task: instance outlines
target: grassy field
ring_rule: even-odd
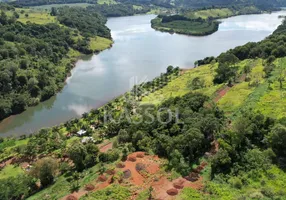
[[[20,8],[22,9],[17,9],[17,13],[18,12],[20,16],[18,20],[19,21],[23,23],[27,23],[28,21],[32,23],[42,24],[51,23],[58,23],[58,22],[54,16],[52,16],[47,12],[41,11],[43,10],[28,9],[24,9]],[[23,12],[25,13],[22,13]]]
[[[4,178],[14,177],[22,173],[24,173],[22,169],[18,166],[10,165],[8,165],[1,170],[0,171],[0,179],[6,179]]]
[[[246,64],[255,64],[252,68],[251,72],[248,76],[250,80],[247,82],[242,82],[237,84],[230,89],[218,102],[218,106],[228,114],[232,114],[238,110],[244,103],[247,99],[250,94],[254,92],[257,87],[261,84],[263,84],[264,80],[263,78],[265,75],[263,71],[263,69],[262,60],[252,61],[246,60],[238,64],[240,72]]]
[[[157,91],[143,98],[142,103],[149,103],[158,104],[164,100],[170,97],[182,96],[183,95],[191,91],[191,90],[188,85],[194,78],[198,77],[204,81],[204,83],[205,87],[200,89],[194,90],[196,92],[201,92],[207,95],[211,95],[222,85],[218,85],[214,86],[213,84],[213,80],[215,72],[217,65],[213,66],[209,65],[204,65],[206,66],[202,66],[195,68],[191,69],[187,71],[177,78],[171,81],[168,85]]]
[[[39,192],[32,196],[27,199],[30,200],[36,200],[41,199],[45,200],[52,199],[60,199],[65,196],[69,194],[72,186],[72,181],[70,181],[71,177],[71,176],[66,174],[57,178],[57,181],[52,185]],[[95,166],[86,170],[80,174],[80,178],[78,182],[79,186],[82,187],[88,183],[95,180],[98,176],[99,165],[95,165]]]
[[[120,185],[113,184],[113,185],[107,187],[107,188],[100,190],[91,193],[85,197],[80,198],[80,200],[116,200],[124,200],[129,199],[131,194],[128,187],[124,187]]]
[[[228,8],[222,8],[220,9],[213,9],[201,10],[193,12],[190,12],[186,13],[186,16],[190,18],[199,18],[207,19],[208,17],[219,18],[225,18],[233,15],[234,13],[233,11]]]
[[[201,17],[199,18],[205,19],[209,18],[209,17],[217,19],[226,18],[232,16],[244,14],[260,13],[259,9],[253,6],[246,6],[236,10],[235,10],[228,8],[218,8],[201,10],[193,11],[187,11],[184,15],[192,19]]]
[[[250,87],[248,83],[249,82],[243,82],[236,85],[229,90],[226,95],[221,98],[218,102],[218,106],[228,114],[230,114],[239,108],[241,108],[240,107],[249,94],[253,92],[254,88]]]
[[[51,4],[47,5],[37,6],[32,7],[33,9],[40,10],[51,10],[52,7],[56,7],[57,8],[66,6],[73,7],[82,7],[84,8],[88,6],[93,5],[94,4],[82,3],[74,3],[72,4]]]
[[[94,52],[98,52],[101,51],[110,47],[113,42],[111,41],[113,40],[111,40],[97,36],[96,38],[91,38],[90,43],[90,50],[91,48]]]
[[[263,93],[256,106],[255,109],[265,115],[276,118],[281,118],[286,116],[286,85],[285,81],[286,75],[286,58],[282,58],[275,61],[276,67],[272,74],[272,77],[270,78],[271,82],[267,84],[267,92]],[[283,77],[281,78],[285,77],[283,82],[282,87],[281,89],[280,86],[279,78]],[[276,112],[273,111],[275,110]]]
[[[98,0],[97,3],[100,4],[116,4],[118,3],[114,0]]]

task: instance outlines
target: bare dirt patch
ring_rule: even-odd
[[[167,190],[167,194],[171,196],[174,196],[178,194],[178,190],[174,188],[170,188],[172,189]]]
[[[85,190],[87,191],[91,191],[95,189],[95,186],[91,184],[89,184],[85,186]]]
[[[98,177],[98,181],[103,182],[105,182],[107,179],[107,177],[103,175],[101,175]]]
[[[77,200],[77,198],[75,196],[71,195],[70,195],[65,199],[68,200]]]
[[[120,168],[124,168],[125,167],[125,163],[119,163],[115,165],[117,166],[115,167]]]
[[[109,143],[108,143],[104,145],[99,147],[100,152],[104,153],[108,151],[110,149],[112,149],[113,145],[113,143],[111,142]]]
[[[225,86],[227,87],[225,87],[217,92],[217,96],[214,98],[214,102],[218,102],[222,97],[226,95],[226,93],[232,88]]]

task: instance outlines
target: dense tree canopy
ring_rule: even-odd
[[[18,113],[23,111],[29,106],[35,105],[41,101],[48,99],[63,87],[64,82],[72,67],[73,60],[68,55],[70,49],[75,49],[83,53],[92,53],[89,46],[89,37],[94,37],[98,35],[103,37],[110,38],[110,31],[105,25],[106,19],[99,14],[95,12],[89,15],[85,10],[81,9],[62,8],[58,13],[58,17],[61,23],[72,28],[77,28],[78,31],[52,23],[42,25],[29,22],[25,24],[18,22],[15,15],[9,16],[6,13],[7,10],[13,10],[13,7],[3,6],[0,12],[0,96],[1,100],[0,105],[0,120],[14,113]],[[83,38],[78,32],[87,37]]]
[[[84,8],[74,7],[75,8],[66,7],[62,7],[64,8],[59,8],[57,11],[57,18],[59,22],[69,27],[78,29],[83,36],[88,37],[95,36],[99,36],[107,38],[111,38],[110,31],[104,24],[106,23],[106,18],[96,12],[91,12]]]

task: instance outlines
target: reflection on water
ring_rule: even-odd
[[[129,90],[134,85],[130,85],[130,79],[136,76],[138,81],[145,77],[151,80],[156,76],[165,71],[168,65],[179,66],[185,68],[191,68],[196,60],[201,59],[207,56],[217,56],[222,52],[239,45],[252,41],[252,42],[261,40],[271,33],[281,23],[282,19],[277,18],[286,11],[274,13],[275,14],[251,15],[239,16],[221,20],[219,31],[211,35],[203,37],[196,37],[165,33],[160,32],[153,30],[150,26],[150,20],[156,16],[152,15],[138,16],[115,18],[109,18],[107,25],[112,31],[112,36],[114,40],[114,44],[112,48],[104,51],[98,55],[90,56],[85,56],[76,63],[76,67],[72,71],[72,76],[67,79],[67,83],[63,90],[56,96],[18,115],[9,118],[0,123],[0,131],[4,136],[13,134],[20,135],[30,133],[40,128],[55,125],[63,122],[73,117],[80,116],[83,112],[87,112],[92,108],[101,106],[109,100]]]

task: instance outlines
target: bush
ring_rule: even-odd
[[[229,181],[232,186],[233,187],[237,189],[241,189],[243,185],[241,179],[237,177],[233,177],[233,178],[229,180]]]
[[[136,163],[136,166],[135,167],[137,171],[141,171],[146,169],[146,166],[142,163]]]

